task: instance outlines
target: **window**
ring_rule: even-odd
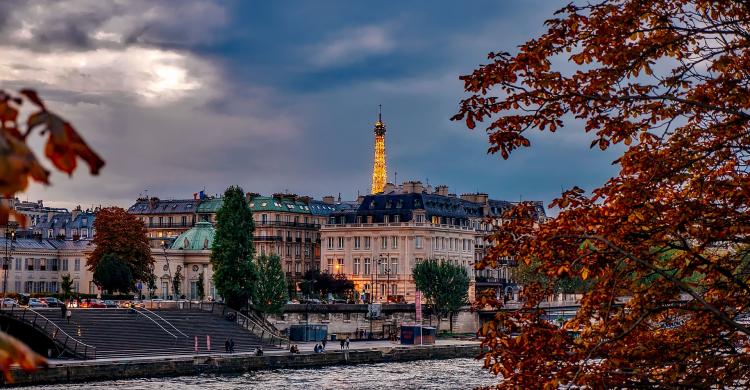
[[[80,271],[80,259],[78,258],[77,257],[74,261],[74,271]]]
[[[363,274],[366,275],[370,275],[371,271],[371,259],[369,258],[365,258],[364,261],[364,270]]]
[[[330,273],[328,274],[332,273],[333,265],[333,260],[334,259],[331,258],[327,259],[327,267],[326,272]]]
[[[416,236],[415,239],[415,248],[417,249],[421,249],[423,248],[422,237],[420,236]]]
[[[295,247],[295,256],[299,257],[301,254],[301,246],[300,244],[296,244]]]
[[[28,281],[24,283],[24,293],[29,293],[33,292],[33,283],[32,281]]]
[[[333,247],[333,237],[328,237],[328,249],[332,249]]]
[[[424,221],[424,215],[420,214],[416,215],[416,222],[419,223],[423,223]]]
[[[381,238],[381,249],[387,249],[387,243],[388,237],[384,236],[382,237]]]
[[[50,259],[50,270],[53,271],[58,271],[59,269],[59,259]],[[50,291],[52,291],[51,289]],[[55,289],[54,291],[56,291]]]
[[[182,216],[181,219],[181,225],[183,226],[187,226],[187,216]]]
[[[15,292],[20,294],[22,286],[22,282],[18,280],[16,280],[15,283]]]
[[[47,282],[47,287],[46,291],[54,293],[57,293],[58,291],[58,282],[56,281],[49,281],[51,282]]]
[[[400,216],[398,214],[393,216],[393,222],[396,223],[400,222]]]
[[[301,263],[299,262],[295,262],[295,273],[300,273],[301,271]]]
[[[370,249],[370,244],[371,238],[369,237],[364,237],[364,248],[366,249]]]
[[[400,272],[398,272],[399,264],[398,258],[392,258],[391,261],[390,275],[396,275]]]
[[[360,259],[358,258],[354,258],[353,261],[353,272],[351,272],[355,275],[358,275],[360,272]]]
[[[383,218],[383,223],[389,223],[389,217],[388,215],[384,215]]]
[[[360,237],[354,237],[354,249],[360,249],[361,239]]]
[[[344,237],[338,237],[338,248],[340,249],[344,248]]]
[[[39,263],[37,269],[43,271],[45,271],[47,268],[47,259],[39,259]]]
[[[21,258],[16,258],[16,263],[15,261],[16,267],[14,268],[18,271],[22,270],[21,269]],[[16,290],[16,292],[20,292],[20,288]]]
[[[268,221],[267,214],[262,214],[261,217],[261,223],[265,225]]]
[[[336,269],[336,273],[339,274],[345,273],[344,272],[344,259],[342,258],[338,258],[340,259],[337,259]]]
[[[48,238],[53,238],[53,229],[48,229]]]
[[[291,245],[287,244],[286,247],[286,255],[287,257],[291,256]]]
[[[393,249],[397,249],[398,247],[398,237],[396,236],[392,236],[391,239],[392,243],[392,247]]]

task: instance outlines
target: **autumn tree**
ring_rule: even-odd
[[[132,290],[135,290],[134,281],[131,270],[127,263],[123,261],[116,255],[111,253],[104,255],[95,268],[93,274],[93,279],[94,283],[108,293],[112,294],[116,291],[126,294]]]
[[[442,318],[449,317],[450,331],[453,332],[453,315],[468,303],[469,276],[465,268],[448,262],[435,259],[429,259],[424,261],[417,263],[412,272],[413,277],[416,287],[423,295],[426,303],[430,305],[431,310],[437,317],[439,330]]]
[[[96,175],[105,163],[86,143],[71,124],[50,110],[35,91],[26,89],[16,93],[0,89],[0,192],[4,197],[9,198],[26,189],[30,180],[48,184],[50,172],[41,165],[27,143],[28,137],[35,132],[47,137],[45,148],[45,155],[56,169],[71,175],[77,166],[77,157],[81,158],[88,164],[91,174]],[[10,368],[12,364],[19,364],[24,371],[34,371],[39,365],[46,365],[45,359],[31,350],[21,342],[3,332],[0,332],[0,369],[8,383],[12,382]],[[0,203],[0,225],[7,225],[11,217],[22,225],[26,223],[25,216],[11,210],[6,206]],[[22,107],[29,107],[29,114],[25,121],[19,121],[19,113]]]
[[[96,232],[93,239],[94,249],[87,259],[87,266],[90,271],[94,271],[107,253],[113,255],[129,267],[133,280],[140,281],[147,281],[151,273],[151,266],[154,262],[144,223],[134,215],[119,207],[106,207],[97,212],[93,227]]]
[[[223,297],[228,306],[237,309],[244,307],[252,297],[253,285],[256,279],[256,272],[253,260],[255,252],[253,242],[254,223],[252,217],[252,213],[242,188],[233,185],[225,191],[222,204],[216,215],[216,233],[212,244],[210,260],[213,267],[213,278],[218,294]]]
[[[453,119],[464,121],[470,129],[485,121],[491,152],[506,158],[516,149],[530,146],[529,131],[538,130],[552,133],[566,125],[580,129],[591,136],[591,147],[606,150],[617,144],[619,174],[589,193],[575,187],[566,191],[551,204],[560,208],[560,215],[540,225],[534,220],[530,205],[522,204],[506,213],[503,223],[491,238],[495,244],[478,268],[497,266],[500,259],[510,256],[527,264],[536,259],[549,280],[572,276],[593,281],[576,316],[559,329],[544,321],[537,305],[550,294],[555,283],[531,285],[523,289],[524,308],[514,312],[501,312],[479,331],[488,352],[484,356],[485,367],[502,376],[501,388],[556,388],[561,385],[579,385],[592,388],[634,387],[695,388],[745,387],[750,379],[747,323],[737,320],[748,313],[750,290],[746,257],[750,225],[750,11],[747,1],[669,0],[605,0],[579,5],[569,4],[546,22],[546,32],[521,45],[516,53],[489,53],[488,62],[462,78],[468,95]],[[503,304],[485,295],[480,303]],[[662,256],[664,250],[674,251],[670,257]],[[571,338],[568,329],[581,335]]]
[[[254,298],[253,303],[255,308],[265,315],[281,313],[288,299],[287,285],[279,256],[274,254],[270,255],[262,254],[256,258],[257,272],[257,279],[254,285]]]

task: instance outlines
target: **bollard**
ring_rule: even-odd
[[[210,335],[206,335],[206,339],[207,351],[210,352],[211,350],[211,348]]]
[[[198,335],[194,336],[194,345],[195,353],[198,353],[198,340],[197,336]]]

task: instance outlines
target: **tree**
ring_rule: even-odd
[[[144,223],[137,217],[118,207],[107,207],[97,211],[94,223],[94,229],[96,233],[93,239],[94,249],[87,259],[87,266],[90,271],[94,271],[105,255],[112,254],[128,266],[134,280],[147,281],[151,273],[151,267],[154,262]]]
[[[95,269],[93,275],[93,280],[96,285],[111,294],[117,291],[125,294],[134,289],[134,280],[129,266],[114,254],[105,254]]]
[[[61,288],[63,291],[65,297],[64,300],[68,300],[70,298],[73,288],[73,280],[70,274],[69,273],[61,276]]]
[[[156,290],[157,289],[156,280],[156,275],[151,271],[148,276],[147,280],[146,280],[150,298],[153,298]]]
[[[251,211],[242,189],[237,186],[232,186],[225,191],[221,208],[217,211],[216,220],[216,231],[210,259],[214,271],[213,278],[218,294],[223,297],[228,306],[237,309],[244,307],[252,297],[253,284],[257,278],[253,261],[254,253],[253,237],[254,227]]]
[[[175,299],[179,299],[181,295],[180,290],[181,292],[181,287],[182,277],[180,268],[178,266],[178,268],[173,276],[172,282],[174,297]]]
[[[202,301],[204,300],[205,296],[204,275],[204,273],[201,273],[196,283],[196,287],[198,295],[199,300]]]
[[[501,312],[480,330],[486,349],[484,364],[492,372],[502,374],[502,388],[612,387],[717,388],[745,386],[749,379],[748,326],[736,319],[750,308],[750,283],[742,260],[747,250],[750,201],[748,159],[750,148],[750,40],[748,4],[744,1],[672,0],[605,0],[579,6],[570,3],[546,23],[547,31],[520,46],[518,53],[489,53],[490,63],[461,78],[471,96],[462,101],[454,120],[464,120],[470,129],[487,120],[490,150],[507,158],[516,149],[530,146],[528,134],[532,129],[553,132],[567,124],[581,127],[592,136],[591,145],[605,150],[616,144],[620,173],[588,194],[577,187],[564,191],[551,205],[561,208],[558,216],[539,225],[529,204],[522,204],[504,214],[505,221],[491,237],[495,245],[478,267],[494,267],[505,255],[527,264],[538,258],[540,269],[551,280],[572,276],[592,281],[576,316],[559,329],[545,322],[536,305],[552,292],[552,285],[537,284],[523,288],[524,308],[516,312]],[[571,338],[566,330],[574,330],[582,337]],[[503,305],[482,296],[483,303]],[[624,304],[615,303],[617,298],[629,297]],[[662,251],[675,251],[665,259]]]
[[[417,289],[422,292],[426,302],[431,306],[433,313],[437,316],[439,329],[442,318],[448,316],[450,321],[450,331],[453,332],[453,316],[460,308],[468,303],[469,278],[465,268],[447,262],[434,259],[429,259],[416,264],[413,270],[413,277]]]
[[[279,256],[274,254],[270,255],[263,254],[256,259],[257,267],[257,280],[254,286],[254,305],[256,309],[265,314],[276,314],[281,313],[288,299],[287,285]]]

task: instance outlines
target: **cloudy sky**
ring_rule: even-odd
[[[318,196],[340,193],[345,200],[369,191],[374,122],[381,103],[386,124],[389,179],[413,179],[449,185],[452,192],[489,192],[493,198],[550,200],[574,184],[591,189],[614,174],[613,155],[588,148],[590,138],[574,122],[557,134],[532,137],[532,148],[515,154],[507,161],[486,154],[487,136],[481,129],[472,131],[450,120],[464,94],[459,77],[485,61],[488,51],[510,51],[542,30],[544,20],[565,3],[548,0],[485,1],[201,1],[0,1],[0,88],[36,87],[52,108],[71,121],[108,163],[98,178],[81,169],[71,178],[56,172],[49,187],[34,185],[21,197],[61,206],[129,205],[143,192],[165,198],[186,198],[205,187],[208,193],[220,193],[227,185],[240,184],[245,190],[267,194],[282,191]],[[41,138],[33,142],[41,155]]]

